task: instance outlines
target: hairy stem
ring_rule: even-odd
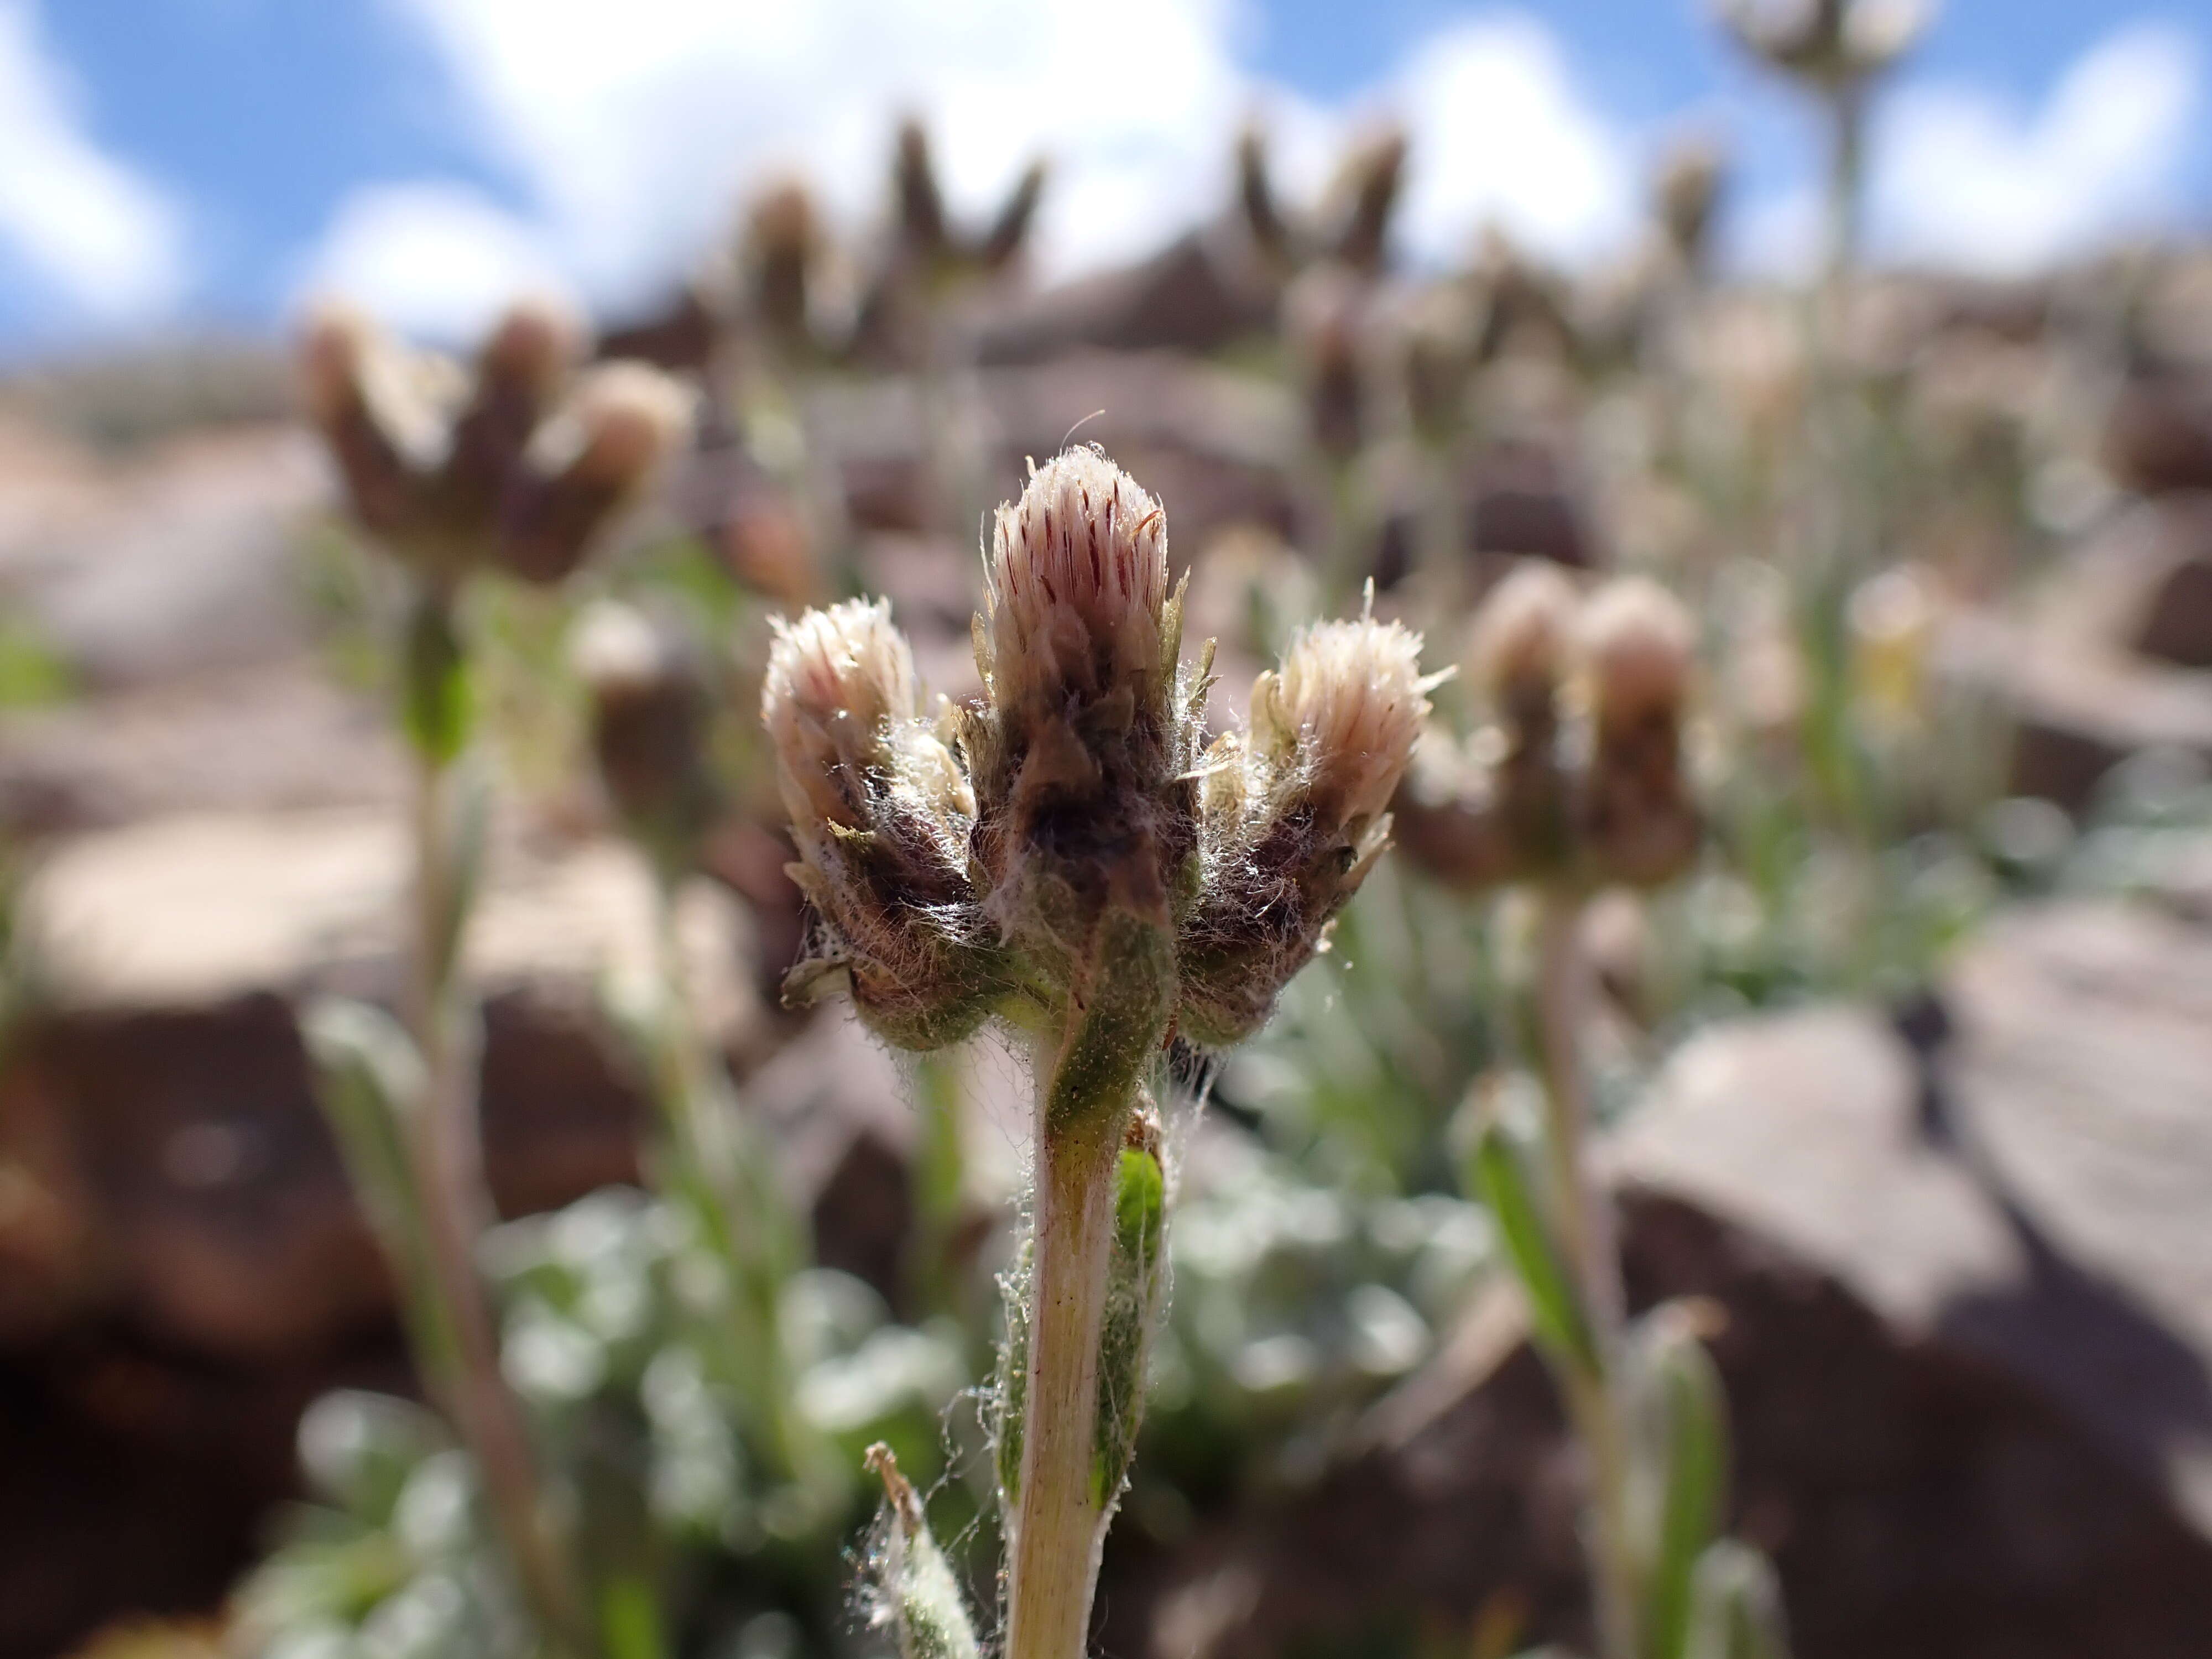
[[[1033,1248],[1026,1313],[1028,1352],[1019,1482],[1010,1543],[1006,1659],[1079,1659],[1085,1650],[1106,1515],[1095,1480],[1099,1353],[1114,1226],[1114,1170],[1134,1091],[1112,1108],[1055,1123],[1041,1098],[1038,1114]],[[1039,1064],[1040,1096],[1048,1097],[1052,1068]]]
[[[1609,1386],[1620,1352],[1623,1299],[1610,1206],[1589,1169],[1586,1145],[1589,1111],[1578,1045],[1588,984],[1577,943],[1583,896],[1564,884],[1545,890],[1539,920],[1537,1004],[1540,1066],[1547,1108],[1545,1141],[1553,1223],[1592,1334],[1600,1369],[1594,1374],[1568,1364],[1559,1368],[1569,1413],[1589,1461],[1592,1491],[1588,1545],[1601,1654],[1607,1659],[1637,1659],[1638,1599],[1627,1513],[1627,1453],[1623,1415]]]

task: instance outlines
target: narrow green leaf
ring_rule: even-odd
[[[1717,1530],[1727,1479],[1728,1444],[1724,1397],[1720,1380],[1705,1346],[1686,1319],[1671,1317],[1664,1308],[1646,1321],[1645,1376],[1656,1395],[1664,1484],[1647,1595],[1647,1630],[1654,1659],[1683,1659],[1690,1632],[1693,1574]]]
[[[459,1344],[447,1304],[422,1243],[428,1231],[407,1141],[425,1086],[421,1060],[409,1035],[388,1015],[368,1005],[332,997],[313,1005],[301,1023],[319,1107],[331,1127],[355,1194],[400,1285],[402,1309],[419,1365],[430,1379],[448,1378],[459,1364]]]
[[[1493,1121],[1482,1127],[1473,1158],[1473,1185],[1490,1207],[1528,1302],[1537,1340],[1558,1359],[1595,1378],[1600,1375],[1600,1363],[1584,1312],[1531,1192],[1522,1158],[1500,1125]]]

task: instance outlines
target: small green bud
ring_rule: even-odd
[[[1167,1190],[1158,1113],[1146,1102],[1133,1114],[1115,1171],[1115,1228],[1108,1272],[1107,1297],[1101,1332],[1092,1501],[1102,1510],[1110,1510],[1127,1480],[1141,1420],[1151,1344],[1164,1304],[1164,1249]]]

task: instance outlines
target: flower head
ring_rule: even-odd
[[[896,729],[917,714],[918,691],[910,647],[890,618],[889,602],[851,600],[824,610],[809,610],[795,623],[778,624],[763,689],[763,718],[775,750],[781,793],[803,842],[817,824],[860,830],[867,821],[872,778],[880,782],[894,750]]]
[[[983,1019],[1003,986],[968,875],[967,840],[974,813],[973,798],[950,750],[917,712],[919,695],[909,646],[891,622],[888,605],[853,600],[778,626],[763,684],[763,711],[801,863],[791,867],[831,934],[817,958],[793,971],[801,990],[825,971],[843,970],[862,1016],[887,1042],[926,1049],[958,1040]]]
[[[1277,671],[1263,673],[1255,685],[1250,703],[1254,750],[1276,769],[1296,775],[1316,812],[1356,834],[1384,812],[1411,757],[1430,708],[1426,692],[1434,684],[1419,672],[1420,637],[1397,623],[1363,619],[1316,623],[1294,638]]]
[[[477,353],[472,374],[447,358],[402,350],[355,308],[331,301],[311,310],[302,332],[301,362],[305,402],[338,465],[356,518],[417,573],[441,585],[493,561],[530,580],[556,580],[579,564],[589,544],[672,450],[690,425],[690,398],[666,375],[641,363],[607,363],[589,370],[556,407],[562,386],[581,345],[581,330],[566,310],[549,301],[525,301],[512,307]]]
[[[1170,597],[1164,514],[1152,497],[1100,452],[1075,447],[1033,472],[1018,502],[1001,506],[995,515],[985,628],[993,696],[1000,712],[1018,720],[1049,717],[1075,702],[1095,702],[1126,688],[1138,702],[1158,705],[1173,667],[1163,635],[1164,611]]]
[[[1370,617],[1310,628],[1255,688],[1250,725],[1200,753],[1212,646],[1188,668],[1179,659],[1182,592],[1170,592],[1159,506],[1102,454],[1074,450],[1034,472],[1020,500],[1000,510],[988,568],[988,612],[975,623],[984,698],[933,723],[919,714],[911,655],[883,605],[848,602],[779,628],[763,690],[763,714],[804,865],[794,867],[830,935],[811,971],[845,970],[863,1017],[895,1043],[934,1047],[994,1012],[1061,1034],[1055,1112],[1113,1099],[1151,1063],[1175,1024],[1198,1042],[1227,1042],[1256,1028],[1386,844],[1389,806],[1429,709],[1417,635]]]
[[[1419,672],[1419,637],[1398,624],[1363,619],[1316,624],[1294,639],[1278,669],[1261,675],[1253,690],[1249,736],[1227,738],[1208,754],[1204,876],[1200,901],[1184,929],[1180,1017],[1184,1032],[1201,1043],[1239,1041],[1264,1023],[1282,986],[1317,950],[1336,914],[1356,890],[1388,841],[1389,805],[1410,763],[1430,708],[1427,694],[1436,682]]]
[[[560,580],[583,562],[592,543],[649,481],[690,427],[695,400],[686,390],[664,373],[641,362],[617,362],[597,365],[582,376],[560,410],[534,433],[507,488],[497,556],[510,573],[539,583]]]
[[[1687,688],[1695,632],[1688,614],[1670,593],[1646,578],[1629,577],[1609,583],[1592,598],[1578,622],[1578,644],[1589,684],[1591,705],[1601,744],[1608,733],[1621,732],[1656,720],[1671,723],[1679,714]]]
[[[1582,620],[1581,643],[1589,684],[1593,738],[1578,828],[1583,860],[1612,879],[1648,885],[1678,872],[1694,855],[1700,829],[1680,762],[1682,717],[1692,662],[1694,625],[1678,600],[1646,578],[1626,578],[1612,582],[1591,599]]]
[[[714,805],[714,791],[706,766],[705,739],[711,700],[705,665],[692,641],[672,623],[613,600],[602,600],[585,612],[571,641],[571,662],[591,695],[591,739],[603,787],[627,827],[668,873],[678,873],[688,866]]]
[[[1511,722],[1526,723],[1547,714],[1554,692],[1565,675],[1574,637],[1578,597],[1571,580],[1550,560],[1524,560],[1493,588],[1477,613],[1470,635],[1470,675],[1480,691]]]

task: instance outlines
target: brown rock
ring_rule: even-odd
[[[2073,639],[2188,668],[2212,668],[2212,494],[2188,493],[2154,499],[2135,507],[2072,558],[2044,607],[2052,626]]]
[[[2167,375],[2135,380],[2118,395],[2108,416],[2104,441],[2105,459],[2116,477],[2130,488],[2148,495],[2212,489],[2212,379]]]
[[[1948,623],[1937,651],[1940,672],[1960,684],[1982,689],[2011,713],[2017,725],[2008,776],[2011,793],[2043,797],[2073,810],[2086,805],[2103,776],[2124,759],[2147,748],[2169,747],[2212,758],[2212,674],[2172,667],[2085,643],[2054,629],[2034,629],[1983,614],[1966,614]]]
[[[398,819],[376,811],[164,819],[63,842],[41,866],[23,902],[44,995],[0,1082],[0,1135],[37,1179],[37,1199],[14,1206],[38,1225],[0,1226],[0,1251],[42,1263],[45,1279],[0,1299],[21,1336],[64,1321],[122,1316],[181,1346],[240,1359],[298,1353],[333,1341],[385,1307],[383,1279],[313,1098],[295,1012],[316,994],[334,990],[388,1002],[397,994],[404,840]],[[652,947],[648,879],[627,848],[605,844],[550,860],[502,845],[469,936],[469,969],[483,997],[483,1117],[488,1177],[506,1213],[547,1208],[637,1174],[636,1140],[645,1113],[627,1053],[597,1012],[597,976],[637,971]],[[737,969],[744,949],[732,908],[704,891],[688,899],[684,929],[720,1032],[742,1045],[759,1012]]]
[[[1993,927],[1947,975],[1942,1000],[1900,1024],[1851,1008],[1824,1008],[1715,1028],[1685,1046],[1609,1152],[1620,1182],[1626,1279],[1632,1307],[1692,1294],[1717,1302],[1727,1319],[1713,1346],[1729,1396],[1735,1468],[1730,1525],[1775,1558],[1801,1659],[2070,1659],[2083,1653],[2192,1656],[2212,1626],[2212,1264],[2202,1240],[2212,1173],[2212,935],[2150,912],[2081,903],[2023,914]],[[1311,1488],[1233,1512],[1170,1553],[1118,1530],[1109,1560],[1106,1641],[1118,1651],[1238,1655],[1419,1638],[1463,1645],[1480,1620],[1513,1619],[1515,1640],[1587,1641],[1574,1522],[1577,1477],[1548,1380],[1521,1337],[1516,1306],[1496,1295],[1477,1305],[1432,1364],[1370,1411],[1359,1435]]]

